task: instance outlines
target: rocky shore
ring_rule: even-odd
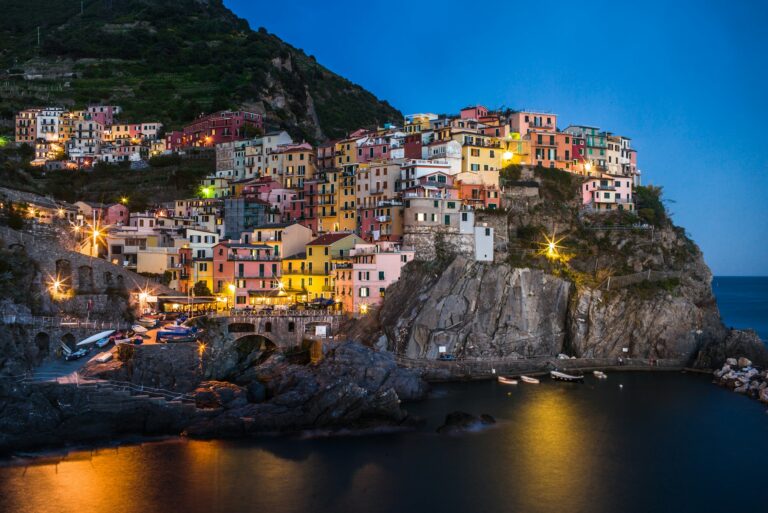
[[[75,385],[0,382],[0,454],[76,443],[102,442],[128,436],[184,435],[203,438],[245,437],[268,433],[290,433],[304,430],[411,429],[419,422],[409,415],[402,403],[425,398],[429,387],[417,373],[398,367],[391,354],[376,352],[358,343],[348,342],[337,345],[316,365],[291,363],[282,353],[269,354],[248,370],[248,377],[237,382],[200,379],[190,391],[179,390],[178,399],[159,397],[148,388],[146,393],[131,392],[108,382]],[[117,378],[131,382],[133,371],[138,382],[153,376],[131,357],[110,366],[88,369],[92,377]],[[180,345],[167,352],[169,362],[189,350]],[[178,381],[181,388],[191,387],[188,374]],[[176,369],[191,370],[183,364]]]
[[[744,356],[737,358],[728,358],[722,367],[713,373],[716,383],[732,390],[737,393],[743,394],[755,399],[757,399],[764,403],[768,403],[768,370],[761,370],[753,366],[753,362]]]

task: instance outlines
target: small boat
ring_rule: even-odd
[[[107,338],[117,330],[105,330],[107,331],[100,332],[77,343],[77,346],[85,346],[93,344],[105,338]]]
[[[502,376],[498,376],[497,379],[499,383],[510,385],[517,385],[518,381],[515,379],[509,378]]]
[[[197,336],[192,333],[187,334],[176,334],[166,335],[162,337],[158,336],[157,339],[158,342],[174,343],[193,342],[197,340]]]
[[[599,379],[607,379],[607,375],[602,371],[598,370],[594,370],[593,373],[594,376]]]
[[[134,324],[131,329],[136,333],[145,333],[148,331],[147,328],[139,324]]]
[[[526,376],[520,376],[520,379],[524,382],[530,384],[538,384],[541,382],[537,379],[532,377]]]
[[[144,316],[139,319],[135,322],[140,326],[147,328],[152,328],[156,327],[159,321],[157,318],[149,316]]]
[[[103,338],[98,340],[95,344],[97,348],[103,348],[107,346],[110,342],[114,341],[114,337],[105,337]]]
[[[112,352],[108,351],[100,354],[96,356],[93,360],[98,363],[105,363],[109,361],[113,358],[113,356]]]
[[[550,376],[555,380],[569,382],[583,382],[585,376],[581,375],[574,375],[568,374],[558,371],[550,371]]]

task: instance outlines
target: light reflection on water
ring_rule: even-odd
[[[72,453],[57,464],[45,459],[38,465],[0,467],[0,510],[4,512],[121,513],[181,511],[186,513],[260,511],[273,513],[323,511],[355,512],[552,511],[593,512],[708,511],[727,509],[735,496],[744,508],[766,503],[768,492],[763,485],[764,459],[746,456],[767,453],[768,416],[761,405],[711,385],[706,378],[676,374],[637,374],[611,375],[605,383],[589,379],[584,386],[545,382],[538,386],[504,387],[492,382],[445,385],[433,400],[410,407],[428,419],[427,427],[419,433],[340,438],[308,439],[281,438],[250,442],[172,441]],[[493,414],[500,422],[490,429],[458,436],[444,436],[433,433],[446,413],[454,410]]]

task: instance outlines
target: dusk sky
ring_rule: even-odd
[[[638,151],[643,184],[662,184],[676,223],[685,227],[704,252],[707,263],[716,275],[768,275],[768,137],[762,133],[768,112],[768,2],[658,1],[630,2],[512,2],[500,0],[472,3],[454,1],[388,2],[258,2],[225,0],[226,5],[257,28],[261,26],[309,54],[333,71],[365,87],[406,114],[416,112],[455,112],[467,104],[552,111],[560,116],[558,125],[587,124],[630,137]]]

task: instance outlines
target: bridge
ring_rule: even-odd
[[[262,337],[276,346],[283,349],[298,346],[305,339],[331,339],[337,334],[342,316],[340,312],[305,310],[277,310],[269,312],[260,311],[254,312],[243,312],[235,311],[218,313],[212,316],[226,323],[226,330],[230,335],[237,342],[247,337]]]

